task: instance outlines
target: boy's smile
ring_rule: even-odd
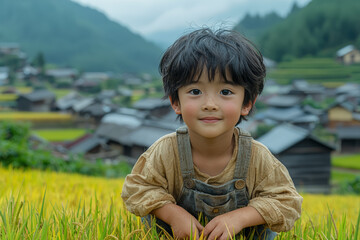
[[[251,103],[243,107],[244,95],[244,88],[239,85],[232,84],[232,82],[226,82],[222,79],[220,74],[216,73],[212,81],[209,80],[207,69],[205,67],[198,81],[182,87],[178,89],[179,102],[172,103],[172,107],[177,114],[181,114],[184,121],[189,129],[190,133],[196,134],[205,138],[215,138],[226,133],[233,133],[234,126],[236,125],[241,115],[247,115],[252,107]]]

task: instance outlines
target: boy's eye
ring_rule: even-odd
[[[232,91],[228,89],[224,89],[220,91],[221,95],[226,95],[224,96],[228,95],[231,95],[232,93]]]
[[[201,94],[201,90],[197,89],[193,89],[188,92],[193,95],[197,95]]]

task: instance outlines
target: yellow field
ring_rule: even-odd
[[[128,235],[141,232],[142,236],[146,234],[141,226],[140,220],[129,215],[124,208],[121,198],[121,191],[124,179],[109,179],[70,174],[31,170],[25,171],[21,170],[5,169],[0,167],[0,213],[13,212],[21,212],[17,218],[22,219],[30,218],[35,228],[36,216],[41,215],[40,209],[45,205],[43,213],[46,224],[46,235],[62,239],[67,236],[73,239],[101,239],[105,236],[119,236],[122,238],[108,238],[112,239],[126,239]],[[352,225],[348,231],[353,232],[359,214],[360,204],[360,196],[316,195],[305,194],[301,222],[302,229],[309,228],[309,223],[315,227],[321,229],[328,225],[330,211],[338,230],[342,228],[346,216],[346,227]],[[19,202],[24,202],[26,207],[22,210],[8,210],[13,206],[19,206]],[[18,227],[9,227],[8,231],[19,235],[20,222]],[[65,227],[61,226],[62,218],[68,218]],[[80,238],[77,226],[81,226],[84,229]],[[10,196],[15,199],[19,196],[18,205],[14,200],[9,202]],[[22,236],[30,237],[30,233],[21,232]],[[305,237],[303,239],[312,239],[312,235]],[[93,210],[87,213],[91,204]],[[0,237],[2,222],[0,217]],[[290,234],[284,239],[292,239]],[[44,194],[46,190],[45,200],[42,204]],[[315,239],[325,239],[317,233],[320,237]],[[55,223],[57,227],[49,226]],[[99,230],[99,225],[105,226]],[[110,229],[103,229],[108,225]],[[71,232],[64,233],[66,229]],[[298,233],[305,230],[296,231]],[[82,210],[86,207],[86,211]]]
[[[8,120],[25,121],[29,121],[33,122],[40,121],[69,121],[73,119],[73,116],[70,114],[59,113],[51,112],[0,112],[0,120]]]
[[[16,95],[18,94],[0,94],[0,101],[15,101],[18,96]]]
[[[37,203],[41,203],[45,191],[46,189],[46,195],[45,202],[51,205],[66,205],[70,208],[77,208],[80,200],[89,203],[91,198],[98,198],[101,208],[108,208],[112,199],[116,200],[114,203],[117,208],[122,207],[120,194],[122,189],[123,179],[110,179],[91,177],[75,174],[70,174],[51,172],[52,171],[45,172],[34,170],[22,171],[24,170],[8,170],[0,167],[0,206],[2,201],[12,193],[13,195],[17,195],[19,191],[21,196],[29,202]]]
[[[33,88],[32,90],[32,87],[16,87],[17,92],[22,93],[20,94],[24,94],[32,92]],[[8,87],[2,86],[0,88],[0,92],[4,91],[4,90],[8,89]]]

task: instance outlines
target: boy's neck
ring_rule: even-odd
[[[233,154],[235,142],[234,136],[234,132],[229,132],[223,135],[213,139],[207,139],[190,132],[190,138],[192,151],[192,155],[194,164],[198,167],[200,171],[208,174],[212,176],[216,175],[222,172],[227,165],[231,158]]]

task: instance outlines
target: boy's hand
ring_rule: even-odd
[[[164,221],[170,225],[174,233],[174,237],[182,239],[188,237],[190,237],[192,232],[192,236],[196,236],[196,239],[198,239],[201,232],[203,231],[204,227],[200,224],[198,220],[183,208],[175,204],[167,204],[160,208],[153,210],[152,214]]]
[[[213,219],[205,226],[204,231],[204,236],[208,236],[207,240],[223,240],[230,239],[230,236],[234,236],[242,230],[242,227],[239,221],[240,220],[238,215],[233,211],[226,213],[218,216]]]
[[[179,238],[181,239],[189,237],[192,235],[192,237],[196,236],[196,239],[199,239],[199,237],[204,228],[194,216],[193,216],[185,210],[181,211],[179,211],[177,215],[173,217],[173,220],[169,223],[172,228],[174,235],[175,238]]]
[[[232,236],[238,234],[242,229],[247,227],[254,226],[266,223],[262,216],[259,214],[255,208],[247,206],[218,216],[213,219],[205,226],[204,231],[204,236],[208,236],[208,240],[215,240],[213,239],[221,240],[225,240]]]

